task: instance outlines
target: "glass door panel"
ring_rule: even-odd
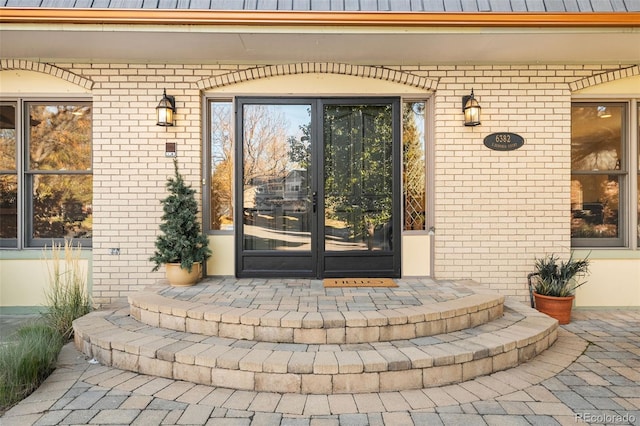
[[[311,167],[309,152],[310,105],[253,105],[243,106],[243,200],[244,250],[274,250],[278,251],[297,250],[311,251],[310,185]]]
[[[236,203],[243,207],[236,212],[236,221],[239,225],[236,237],[236,270],[238,276],[257,277],[316,276],[316,267],[314,245],[314,232],[315,220],[311,206],[312,196],[311,116],[312,106],[310,101],[295,99],[238,98],[236,124],[238,145],[236,149],[239,166],[236,171]]]
[[[322,176],[319,180],[324,183],[321,188],[318,238],[319,244],[318,251],[319,271],[323,277],[400,277],[400,246],[393,241],[393,229],[400,229],[400,203],[401,199],[400,184],[400,110],[398,99],[382,98],[365,98],[361,99],[323,99],[320,119],[323,144],[320,154]]]
[[[360,250],[371,251],[392,249],[392,227],[393,175],[392,152],[393,145],[391,105],[325,105],[324,110],[324,149],[325,163],[324,222],[324,251],[339,251]]]

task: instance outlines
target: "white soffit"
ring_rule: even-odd
[[[360,64],[529,64],[533,63],[558,64],[584,63],[615,64],[640,63],[640,28],[534,28],[442,27],[434,28],[302,27],[255,27],[188,25],[101,25],[79,24],[8,24],[0,24],[0,56],[7,59],[16,58],[41,61],[116,62],[209,64],[315,62],[340,62]]]

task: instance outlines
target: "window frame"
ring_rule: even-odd
[[[205,94],[202,98],[202,111],[206,113],[206,118],[203,122],[203,163],[202,170],[204,178],[202,195],[204,232],[210,235],[235,235],[237,223],[233,225],[233,229],[211,229],[211,204],[212,174],[211,158],[212,152],[211,139],[212,125],[211,120],[212,104],[217,102],[224,103],[230,103],[232,109],[231,126],[231,133],[235,135],[236,120],[234,118],[237,113],[235,100],[238,95]],[[421,102],[425,103],[424,116],[424,122],[425,188],[425,222],[423,230],[405,230],[403,221],[402,233],[413,235],[433,235],[435,219],[433,198],[434,192],[433,184],[435,177],[435,173],[433,165],[434,153],[433,133],[434,123],[434,109],[433,94],[426,95],[400,96],[401,107],[406,102]],[[235,155],[235,139],[231,150],[234,152],[232,178],[232,199],[235,206],[235,171],[237,167],[237,159]],[[401,207],[401,214],[404,218],[405,202]],[[404,161],[402,161],[402,168],[404,171]],[[401,182],[403,194],[404,186]]]
[[[211,223],[212,219],[211,214],[212,205],[211,192],[213,184],[212,181],[212,125],[211,121],[212,107],[213,103],[229,103],[231,108],[231,114],[230,133],[234,139],[231,148],[232,157],[231,186],[231,194],[232,204],[236,206],[235,187],[235,172],[237,165],[237,160],[235,154],[236,147],[235,134],[236,121],[235,96],[203,96],[203,110],[206,115],[206,120],[203,120],[203,178],[202,204],[203,226],[204,232],[209,235],[235,235],[236,229],[235,216],[232,229],[211,229]]]
[[[16,110],[15,130],[16,134],[16,168],[15,173],[17,177],[17,239],[14,244],[7,244],[11,239],[0,239],[0,249],[9,250],[40,249],[53,243],[59,244],[69,240],[75,246],[80,246],[88,249],[92,248],[92,238],[33,238],[33,217],[34,211],[32,191],[33,180],[31,176],[40,174],[61,176],[66,175],[89,175],[93,181],[94,170],[93,163],[93,136],[94,108],[93,101],[91,97],[35,95],[28,96],[0,97],[0,104],[15,104]],[[91,145],[89,162],[90,170],[72,171],[50,170],[31,170],[29,164],[29,153],[30,135],[29,120],[24,118],[29,116],[29,105],[65,105],[72,104],[85,105],[91,108],[91,127],[90,131]],[[94,194],[92,181],[92,201]]]
[[[623,106],[621,137],[621,146],[622,160],[620,170],[588,171],[575,171],[570,165],[570,181],[575,176],[594,176],[613,175],[618,177],[619,189],[618,237],[612,238],[577,238],[571,237],[571,247],[581,249],[589,248],[618,250],[623,249],[637,249],[640,244],[640,238],[635,238],[632,231],[636,229],[638,225],[637,209],[640,202],[635,195],[637,188],[637,184],[634,180],[636,170],[640,170],[640,161],[638,157],[638,145],[640,141],[640,132],[634,114],[638,107],[638,98],[615,95],[609,96],[604,95],[598,96],[572,97],[570,109],[577,105],[595,106],[600,105]],[[570,138],[574,137],[571,133]]]
[[[636,249],[640,249],[640,97],[631,100],[630,109],[630,114],[631,118],[629,127],[635,131],[635,141],[632,139],[634,135],[631,132],[630,139],[630,150],[629,155],[632,160],[636,162],[635,167],[635,179],[630,179],[630,200],[634,200],[636,204],[635,208],[630,206],[630,229],[634,231],[630,235],[635,234],[636,238],[631,238],[632,244],[632,248]],[[630,168],[630,173],[633,173],[633,163],[632,161]]]
[[[22,212],[22,205],[21,200],[25,198],[22,196],[23,186],[20,181],[20,177],[21,173],[20,168],[21,161],[18,160],[22,157],[22,144],[18,142],[21,140],[21,134],[22,123],[21,125],[20,103],[18,99],[0,98],[0,105],[5,106],[14,106],[15,112],[14,128],[15,134],[14,169],[0,169],[0,175],[16,176],[17,193],[16,194],[17,199],[16,212],[17,216],[16,221],[16,238],[0,238],[0,249],[15,249],[20,248],[23,221],[21,220]]]
[[[433,184],[435,176],[432,163],[434,156],[434,145],[432,140],[433,120],[434,115],[433,109],[432,94],[421,96],[413,96],[401,97],[401,108],[406,103],[424,103],[423,119],[424,121],[424,131],[423,138],[424,148],[425,206],[424,230],[411,230],[405,229],[404,217],[406,205],[405,201],[401,202],[402,213],[402,233],[409,235],[419,235],[432,234],[434,231],[434,206],[433,195],[434,191]],[[401,162],[401,173],[404,174],[405,166],[404,157]],[[401,189],[404,198],[405,189],[403,181],[401,181]],[[401,124],[401,139],[404,134],[403,121]],[[402,148],[404,150],[404,140],[401,140]]]

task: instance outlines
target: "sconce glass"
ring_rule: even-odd
[[[467,96],[463,96],[462,101],[464,117],[464,126],[476,126],[481,124],[480,117],[481,108],[474,96],[473,88],[471,94]]]
[[[169,126],[174,126],[174,115],[176,110],[175,105],[175,98],[172,96],[168,96],[165,89],[163,93],[163,96],[160,102],[156,108],[157,118],[157,125],[166,127]]]

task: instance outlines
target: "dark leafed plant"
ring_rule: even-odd
[[[160,226],[162,234],[158,236],[155,243],[156,249],[154,255],[149,259],[156,264],[152,271],[157,271],[162,264],[173,263],[180,263],[181,267],[191,272],[194,262],[204,262],[211,254],[208,244],[207,236],[202,232],[198,218],[198,208],[194,195],[196,191],[186,184],[178,169],[178,161],[174,160],[175,175],[167,180],[166,186],[170,195],[161,201],[164,212]]]
[[[578,280],[589,273],[589,262],[588,258],[582,259],[575,259],[572,253],[567,261],[562,261],[556,254],[552,254],[535,260],[535,271],[532,275],[534,292],[545,296],[564,297],[570,296],[574,294],[574,290],[587,282]]]

